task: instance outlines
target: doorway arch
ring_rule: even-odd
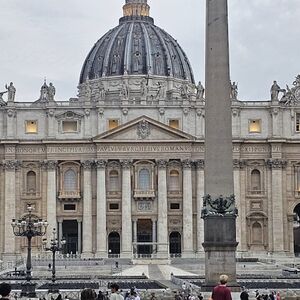
[[[173,232],[171,232],[169,238],[169,253],[172,255],[181,255],[181,234],[179,232],[175,231]]]
[[[111,232],[108,237],[108,250],[109,254],[119,255],[120,253],[120,236],[118,232]]]
[[[294,234],[294,252],[295,256],[300,256],[300,203],[298,204],[297,204],[293,211],[294,213],[294,224],[293,228]]]

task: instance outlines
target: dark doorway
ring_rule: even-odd
[[[152,220],[150,219],[139,219],[137,223],[137,242],[140,243],[151,243],[153,242],[152,237]],[[137,250],[139,255],[140,254],[152,254],[152,245],[138,245]]]
[[[120,237],[119,233],[115,232],[111,232],[108,237],[108,248],[109,254],[120,254]]]
[[[178,232],[171,232],[169,239],[169,250],[170,254],[181,254],[181,234]]]
[[[63,248],[64,248],[63,251],[64,254],[76,254],[78,251],[78,225],[77,220],[64,220],[62,226],[63,236],[66,240],[66,243]]]
[[[300,256],[300,204],[299,204],[295,207],[294,211],[295,215],[294,222],[294,250],[295,256]]]

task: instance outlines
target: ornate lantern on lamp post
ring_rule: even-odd
[[[55,282],[56,280],[56,275],[55,258],[55,254],[63,249],[63,248],[58,245],[62,245],[62,246],[66,244],[66,241],[63,237],[60,241],[60,244],[57,238],[57,233],[55,228],[53,228],[53,236],[50,242],[50,246],[49,247],[45,246],[47,245],[47,240],[45,239],[43,239],[44,250],[53,252],[52,253],[52,282],[50,290],[49,288],[49,293],[53,293],[58,292],[58,288]]]
[[[32,278],[32,274],[31,273],[32,269],[31,254],[31,246],[32,238],[38,236],[44,236],[46,232],[48,226],[47,222],[37,218],[31,214],[33,209],[31,205],[28,205],[27,210],[28,210],[28,214],[20,220],[12,219],[12,224],[13,232],[15,236],[26,237],[28,242],[27,247],[27,252],[26,275],[26,282],[22,284],[21,297],[26,297],[31,298],[36,297],[35,288],[36,284],[31,282]]]

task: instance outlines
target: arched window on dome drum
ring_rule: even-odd
[[[262,225],[258,222],[254,222],[252,226],[252,243],[255,244],[262,244],[263,242],[263,234]]]
[[[150,190],[150,173],[148,169],[147,169],[144,168],[139,171],[139,189],[143,191],[146,191]]]
[[[70,192],[71,191],[76,191],[77,189],[77,175],[75,171],[70,169],[64,173],[64,191]]]
[[[261,174],[259,170],[255,169],[253,171],[252,169],[251,176],[251,191],[258,192],[262,191],[261,190]]]
[[[114,170],[113,170],[109,172],[109,191],[119,191],[119,175],[118,171]]]
[[[36,173],[33,171],[29,171],[27,174],[26,179],[27,177],[27,192],[30,193],[35,193],[36,191]]]
[[[176,170],[172,170],[170,171],[169,180],[169,190],[173,191],[177,191],[180,190],[179,177],[179,172]]]

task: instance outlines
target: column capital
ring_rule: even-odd
[[[3,168],[6,170],[10,170],[10,171],[18,169],[21,167],[22,163],[20,160],[3,160],[2,163]]]
[[[164,160],[160,159],[162,160],[158,160],[157,159],[156,164],[159,169],[165,169],[167,166],[167,160]]]
[[[83,160],[85,161],[81,161],[81,166],[82,164],[83,169],[87,170],[91,170],[92,166],[93,166],[94,162],[93,160]]]
[[[121,160],[120,163],[123,169],[130,169],[132,165],[132,161],[130,160]]]
[[[182,161],[182,165],[183,169],[191,169],[193,164],[192,160],[187,159]]]
[[[48,170],[55,170],[57,168],[58,162],[54,160],[43,160],[45,161],[41,161],[40,164],[43,169]]]
[[[287,166],[287,162],[286,160],[276,159],[269,159],[266,161],[266,165],[271,169],[283,169]]]
[[[246,160],[234,159],[233,162],[233,168],[236,169],[243,169],[246,165]]]
[[[97,169],[105,169],[107,164],[107,161],[105,160],[98,159],[100,160],[95,160],[95,164]]]
[[[205,161],[202,159],[198,160],[197,160],[193,163],[195,163],[196,169],[200,170],[198,169],[204,169],[205,165]]]

